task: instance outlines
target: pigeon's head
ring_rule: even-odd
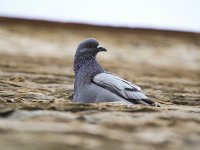
[[[83,57],[85,58],[90,57],[94,57],[96,56],[98,52],[104,51],[108,51],[104,48],[99,46],[99,44],[97,40],[93,38],[88,38],[90,39],[87,39],[83,41],[79,44],[77,49],[76,52],[76,56],[79,57]]]

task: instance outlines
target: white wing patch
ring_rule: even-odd
[[[144,99],[148,99],[148,97],[144,95],[144,94],[140,92],[141,88],[138,86],[117,76],[110,73],[100,73],[94,77],[93,82],[100,86],[105,88],[125,98],[126,99],[139,99],[137,100]]]

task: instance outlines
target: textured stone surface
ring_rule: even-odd
[[[200,54],[199,36],[172,36],[159,33],[154,34],[142,32],[143,33],[130,33],[119,29],[115,32],[105,29],[85,28],[70,27],[62,28],[17,24],[4,24],[0,24],[0,118],[0,145],[1,149],[5,150],[68,149],[95,149],[99,150],[106,149],[173,149],[181,150],[194,149],[198,150],[200,146],[200,71],[197,66],[200,66],[199,54]],[[121,104],[111,103],[87,104],[73,104],[69,98],[73,92],[73,71],[72,64],[74,51],[78,42],[85,37],[97,37],[110,50],[107,57],[105,53],[100,55],[99,59],[106,70],[111,71],[126,79],[138,84],[146,94],[162,105],[158,108],[137,105],[133,106],[126,106]],[[179,63],[189,61],[185,64],[181,65]],[[122,55],[122,51],[126,51],[127,53]],[[161,60],[156,63],[160,56]],[[118,50],[115,45],[119,46]],[[128,56],[126,60],[125,55]]]

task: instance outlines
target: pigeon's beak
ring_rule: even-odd
[[[106,49],[100,46],[96,47],[98,48],[99,52],[102,51],[108,51]]]

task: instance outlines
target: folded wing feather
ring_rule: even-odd
[[[136,100],[148,99],[148,97],[144,95],[144,94],[140,92],[141,88],[138,86],[117,76],[110,73],[108,73],[104,72],[106,73],[101,73],[97,75],[93,78],[93,82],[100,86],[109,90],[125,98],[126,99],[138,99]]]

